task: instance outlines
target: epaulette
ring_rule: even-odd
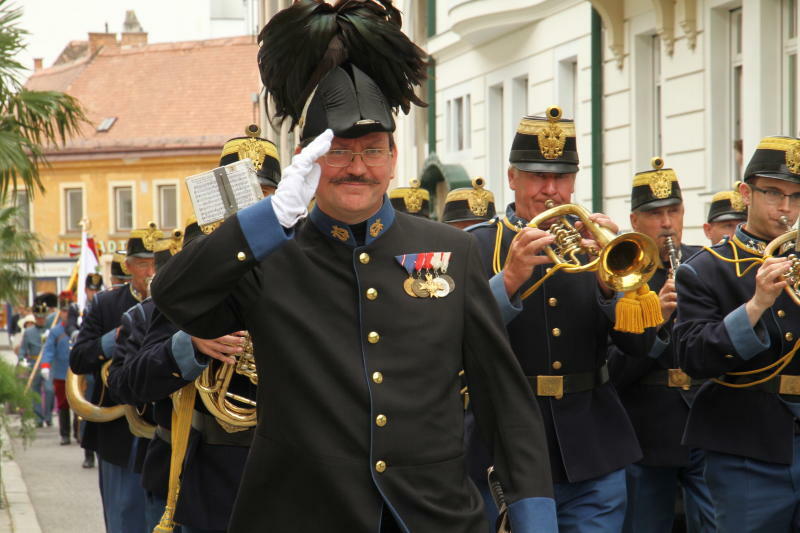
[[[463,230],[467,232],[471,232],[477,229],[488,227],[494,228],[499,223],[501,219],[501,215],[496,215],[496,216],[486,221],[481,222],[468,227]]]

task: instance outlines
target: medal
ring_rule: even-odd
[[[452,277],[446,274],[452,252],[425,252],[427,253],[407,254],[394,257],[409,275],[403,282],[403,290],[409,296],[417,298],[443,298],[449,295],[455,288],[455,283]]]
[[[412,284],[412,290],[417,297],[422,298],[426,298],[430,297],[430,293],[427,289],[427,283],[420,278],[414,278]]]
[[[414,292],[412,286],[414,281],[414,277],[407,277],[403,284],[404,291],[410,296],[413,297],[417,297],[417,296]]]
[[[440,266],[441,273],[439,277],[445,281],[449,287],[449,292],[453,292],[455,288],[455,282],[452,277],[446,274],[451,256],[452,252],[442,252],[441,255],[441,268]]]
[[[395,257],[399,264],[405,269],[408,274],[408,278],[405,279],[403,283],[403,289],[406,294],[414,298],[418,297],[413,288],[414,279],[413,274],[417,260],[419,254],[403,254],[405,255]],[[427,295],[423,296],[427,298]]]

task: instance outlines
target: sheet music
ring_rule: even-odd
[[[226,216],[255,203],[263,197],[259,186],[254,168],[250,159],[244,159],[213,170],[185,178],[186,184],[198,224],[202,226],[223,220]]]

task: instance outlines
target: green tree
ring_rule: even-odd
[[[17,230],[17,223],[19,214],[17,207],[0,207],[0,301],[16,302],[19,294],[24,290],[34,264],[40,255],[41,247],[39,239],[34,233]]]
[[[34,91],[25,89],[19,80],[26,69],[14,58],[26,47],[24,40],[29,32],[17,26],[22,11],[7,0],[0,0],[0,200],[8,198],[8,192],[17,188],[18,184],[24,185],[31,197],[37,192],[45,192],[39,174],[39,169],[47,164],[45,150],[65,143],[68,138],[79,134],[81,125],[87,120],[79,102],[70,95],[53,91]]]

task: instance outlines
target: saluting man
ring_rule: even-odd
[[[208,337],[245,329],[252,335],[259,375],[258,425],[229,530],[233,533],[267,530],[316,533],[320,531],[484,533],[481,498],[465,474],[459,371],[465,367],[471,379],[471,399],[484,435],[492,444],[515,533],[557,530],[540,416],[505,338],[500,317],[482,273],[474,243],[464,232],[393,210],[386,194],[397,157],[392,109],[419,102],[412,89],[424,76],[424,53],[401,33],[399,12],[388,2],[340,2],[335,5],[304,0],[275,15],[261,34],[260,69],[278,111],[301,125],[300,139],[305,148],[294,157],[274,195],[232,216],[210,235],[199,238],[172,259],[153,281],[155,303],[173,322],[192,335]],[[317,60],[298,60],[298,53],[319,59],[330,45],[331,54],[318,72],[297,72],[305,64],[317,69]],[[316,193],[316,208],[308,214],[305,207]],[[391,65],[396,71],[374,69],[375,65]],[[309,43],[309,27],[319,31]]]
[[[609,334],[615,343],[637,353],[644,353],[653,336],[615,332],[615,295],[599,283],[595,272],[572,274],[557,272],[549,278],[549,259],[542,252],[544,246],[553,244],[555,238],[548,232],[526,225],[546,209],[549,201],[556,205],[570,204],[579,164],[573,120],[563,119],[560,107],[550,106],[544,116],[525,116],[520,122],[512,145],[508,180],[516,201],[507,207],[505,216],[467,229],[478,241],[484,268],[495,298],[500,307],[514,351],[533,388],[529,394],[537,399],[544,418],[553,477],[560,533],[621,531],[626,499],[624,467],[640,459],[641,453],[632,426],[609,379],[606,363]],[[479,482],[485,475],[487,459],[472,445],[473,463],[470,472]],[[603,214],[593,214],[590,219],[616,233],[617,225]],[[472,392],[474,378],[466,368],[466,379]],[[534,284],[543,280],[543,284],[534,291]]]
[[[153,246],[162,235],[152,223],[148,228],[131,231],[128,241],[125,265],[131,276],[130,282],[114,290],[97,293],[84,319],[80,330],[70,353],[70,367],[75,374],[92,374],[95,379],[90,402],[105,407],[116,405],[106,392],[100,370],[112,358],[118,329],[124,312],[148,296],[148,284],[154,273]],[[99,457],[100,483],[107,533],[139,533],[144,530],[144,493],[140,485],[140,475],[134,472],[138,441],[131,433],[124,417],[113,421],[101,423],[86,422],[82,443],[83,448],[95,451]]]
[[[615,346],[608,357],[611,378],[632,421],[644,455],[642,460],[626,467],[628,495],[624,532],[670,533],[673,529],[677,488],[682,488],[687,529],[690,533],[715,532],[713,509],[703,475],[705,464],[703,450],[692,450],[680,443],[692,400],[703,380],[692,380],[680,369],[678,356],[672,334],[677,297],[674,280],[674,268],[698,251],[699,247],[684,244],[682,240],[684,209],[681,190],[677,175],[673,169],[663,168],[664,160],[654,156],[651,170],[637,173],[633,180],[630,221],[633,230],[652,237],[661,252],[661,264],[649,282],[651,289],[658,291],[664,323],[659,326],[657,340],[646,354],[628,354]]]
[[[703,250],[684,262],[676,273],[678,301],[675,335],[683,369],[694,378],[712,378],[700,388],[689,415],[684,440],[685,445],[706,451],[705,475],[714,506],[718,533],[798,531],[800,463],[800,359],[794,356],[800,336],[800,310],[784,289],[792,261],[784,257],[763,258],[766,245],[796,223],[800,209],[800,139],[770,136],[761,140],[746,169],[740,192],[748,208],[747,221],[738,227],[732,237]],[[775,254],[796,253],[791,239],[788,253],[778,249]]]
[[[710,241],[712,245],[719,243],[725,237],[731,237],[734,233],[737,226],[746,220],[747,216],[747,208],[739,191],[739,182],[736,183],[733,190],[721,191],[713,195],[711,204],[709,210],[707,221],[703,226],[704,231],[706,236]]]

